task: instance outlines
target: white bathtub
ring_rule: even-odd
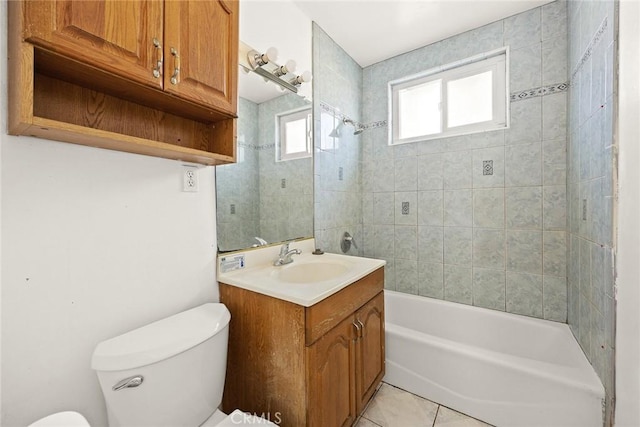
[[[390,291],[385,291],[386,343],[386,382],[451,408],[498,426],[528,426],[537,427],[556,426],[603,427],[602,409],[604,398],[604,388],[574,338],[567,325],[523,316]]]

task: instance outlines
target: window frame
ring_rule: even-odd
[[[509,128],[510,123],[509,110],[509,46],[488,52],[398,79],[388,82],[389,126],[388,145],[396,145],[483,132]],[[480,74],[490,69],[493,73],[493,120],[452,127],[447,126],[448,113],[447,82]],[[441,131],[442,132],[399,139],[399,110],[398,91],[441,79],[440,117]]]
[[[275,115],[276,143],[276,162],[286,161],[312,157],[312,122],[312,106],[306,106],[304,107],[287,111]],[[286,123],[300,120],[306,119],[306,150],[294,153],[287,153]]]

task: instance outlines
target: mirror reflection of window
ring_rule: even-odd
[[[283,161],[311,157],[312,153],[311,134],[312,130],[311,125],[312,121],[311,108],[306,108],[302,110],[291,111],[280,114],[276,116],[276,136],[277,140],[276,161]]]

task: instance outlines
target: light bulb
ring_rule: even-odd
[[[259,67],[265,65],[271,61],[275,61],[277,58],[278,52],[275,47],[270,47],[265,53],[261,54],[253,49],[248,55],[249,62],[253,68]]]
[[[265,63],[265,64],[274,61],[276,61],[278,56],[278,51],[275,47],[271,47],[267,49],[267,50],[262,56],[262,58]]]
[[[296,70],[295,69],[296,65],[295,61],[291,60],[288,60],[286,64],[277,68],[273,71],[273,74],[278,77],[280,77],[289,73],[291,73]]]
[[[293,79],[290,83],[295,86],[301,85],[302,83],[309,82],[312,80],[312,76],[311,72],[307,70]]]
[[[297,65],[295,61],[293,60],[289,60],[285,63],[284,67],[286,68],[288,74],[289,73],[293,73],[295,70]]]

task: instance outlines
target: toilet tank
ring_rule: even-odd
[[[225,377],[228,333],[230,314],[225,305],[217,303],[208,303],[99,343],[93,353],[92,368],[96,371],[105,400],[110,426],[173,426],[196,427],[203,423],[218,407],[221,403]]]

